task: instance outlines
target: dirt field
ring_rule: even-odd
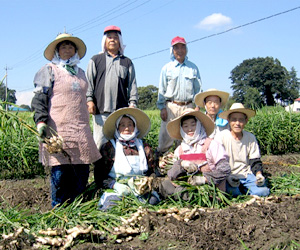
[[[218,210],[204,209],[194,220],[187,222],[180,222],[174,218],[167,218],[155,216],[149,216],[145,222],[148,226],[149,236],[143,241],[139,235],[134,237],[129,241],[124,240],[120,243],[111,243],[107,242],[95,243],[86,243],[74,246],[72,249],[82,250],[83,249],[108,249],[112,250],[123,249],[179,249],[183,250],[202,249],[293,249],[300,249],[300,195],[291,197],[287,196],[271,197],[263,202],[255,201],[248,205],[227,207],[226,209]],[[0,208],[6,206],[3,200],[12,206],[18,205],[22,208],[26,208],[31,209],[34,213],[39,207],[39,212],[50,210],[49,183],[48,179],[33,179],[35,180],[0,181]],[[300,155],[286,155],[284,156],[263,157],[263,162],[264,170],[268,177],[294,172],[300,172],[300,167],[292,166],[300,163]],[[296,242],[293,248],[287,247],[292,241]],[[8,248],[1,248],[0,244],[0,249],[10,249]],[[25,246],[18,249],[25,249]]]

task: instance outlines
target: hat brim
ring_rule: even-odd
[[[196,94],[195,99],[195,104],[200,107],[205,107],[204,100],[209,96],[219,96],[221,99],[221,107],[224,107],[225,105],[228,101],[229,97],[229,93],[222,91],[217,90],[213,90],[211,91],[207,91],[200,93]]]
[[[248,119],[255,116],[256,112],[255,110],[243,108],[238,108],[236,109],[228,110],[220,113],[219,116],[220,118],[228,120],[228,116],[232,113],[242,113],[246,115]]]
[[[57,44],[65,40],[73,42],[76,45],[78,54],[81,60],[85,55],[86,53],[86,46],[84,42],[80,39],[78,37],[68,36],[63,36],[60,38],[56,39],[48,45],[44,52],[44,56],[47,60],[52,61]]]
[[[212,120],[206,115],[200,111],[194,111],[192,112],[188,112],[168,122],[167,127],[168,134],[173,138],[176,139],[181,140],[183,139],[180,133],[181,119],[186,116],[193,116],[197,118],[201,123],[205,129],[207,136],[209,136],[214,130],[214,124]]]
[[[130,115],[134,117],[136,121],[136,125],[139,132],[138,138],[142,138],[146,135],[147,135],[150,130],[151,126],[151,122],[149,116],[141,110],[137,108],[131,108],[125,107],[127,108],[122,108],[115,111],[111,114],[108,117],[104,124],[103,128],[103,132],[106,138],[109,140],[114,138],[114,134],[116,129],[116,122],[119,117],[126,114]]]

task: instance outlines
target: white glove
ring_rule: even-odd
[[[131,192],[130,188],[127,185],[118,183],[119,182],[115,182],[114,186],[113,187],[114,190],[120,195],[121,195],[125,196],[130,194]]]
[[[191,176],[188,180],[188,183],[191,185],[197,186],[204,185],[206,182],[206,178],[204,176],[200,176],[194,175],[195,176]]]
[[[39,139],[40,141],[44,141],[45,138],[47,134],[47,124],[43,122],[39,122],[37,125],[37,130],[39,134]]]
[[[265,183],[265,178],[261,173],[257,173],[256,176],[256,182],[257,186],[263,186]]]
[[[239,187],[240,183],[240,179],[237,177],[233,175],[231,175],[227,177],[227,182],[228,182],[230,186],[235,187]]]
[[[184,160],[182,160],[181,163],[181,165],[187,173],[196,173],[194,172],[198,171],[198,167],[197,164],[190,161]]]

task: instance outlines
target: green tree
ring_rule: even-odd
[[[245,60],[239,65],[234,68],[231,72],[230,78],[232,82],[233,98],[238,102],[244,103],[248,107],[252,107],[253,103],[257,107],[264,105],[272,106],[279,102],[284,103],[289,102],[291,98],[295,100],[294,96],[299,89],[299,82],[296,76],[296,71],[288,72],[285,67],[283,67],[278,59],[273,59],[272,57],[260,58],[261,57]],[[254,98],[253,100],[249,100],[249,98]]]
[[[138,97],[139,95],[138,107],[143,110],[152,110],[156,109],[156,105],[158,93],[158,88],[152,85],[149,85],[145,87],[138,87]]]
[[[27,109],[29,111],[31,111],[31,109],[29,105],[22,104],[21,106],[20,104],[20,108]]]
[[[294,102],[294,100],[298,98],[299,96],[300,85],[299,82],[300,79],[298,78],[297,77],[297,73],[294,67],[292,67],[290,73],[289,71],[288,87],[287,85],[288,90],[287,92],[287,96],[285,96],[285,100],[287,100],[287,104],[290,104]]]
[[[17,100],[15,94],[16,91],[14,90],[10,90],[12,89],[7,88],[7,101],[11,103],[16,103]],[[1,101],[5,101],[6,99],[6,88],[4,84],[1,84],[0,87],[0,99]]]
[[[257,88],[252,88],[250,87],[247,91],[245,95],[244,104],[244,106],[249,107],[253,109],[257,109],[262,107],[263,105],[263,100],[261,95]]]

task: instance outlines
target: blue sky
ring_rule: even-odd
[[[32,96],[34,75],[42,66],[48,62],[43,56],[44,49],[56,36],[60,32],[66,31],[82,39],[87,44],[87,53],[79,65],[82,69],[86,70],[89,59],[101,50],[101,41],[104,28],[109,25],[116,25],[121,28],[124,42],[126,46],[125,55],[132,59],[135,66],[138,86],[154,85],[158,87],[158,82],[161,69],[169,60],[169,49],[171,39],[176,36],[183,36],[188,43],[188,58],[198,66],[202,80],[202,89],[216,88],[232,93],[229,76],[232,69],[247,59],[268,56],[277,58],[288,71],[294,66],[300,78],[300,27],[300,8],[248,25],[243,25],[296,8],[300,6],[300,0],[125,0],[105,1],[101,0],[25,0],[0,0],[1,8],[0,69],[0,80],[5,76],[5,68],[9,68],[7,79],[8,88],[16,90],[17,104],[30,104]],[[244,26],[219,35],[214,35],[239,26]]]

